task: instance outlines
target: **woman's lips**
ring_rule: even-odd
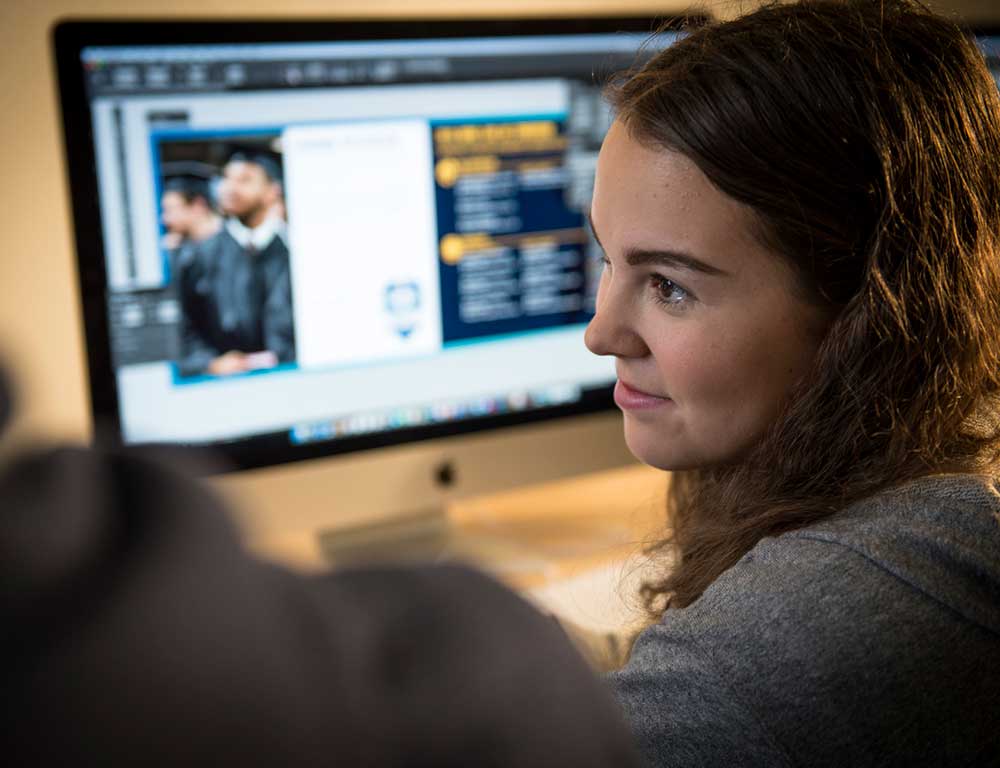
[[[615,384],[614,398],[617,405],[624,410],[640,410],[661,407],[673,401],[668,398],[656,396],[633,388],[620,379]]]

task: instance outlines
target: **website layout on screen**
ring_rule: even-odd
[[[86,49],[106,261],[109,323],[123,435],[127,441],[213,442],[282,431],[301,443],[569,403],[614,381],[613,363],[586,352],[582,332],[593,308],[601,261],[585,223],[597,153],[610,119],[595,72],[630,67],[645,36],[623,34],[410,42]]]

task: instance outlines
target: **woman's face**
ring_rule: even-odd
[[[586,346],[596,354],[615,356],[618,379],[614,397],[624,413],[625,437],[630,450],[643,462],[666,470],[691,469],[738,461],[764,433],[791,387],[808,369],[826,325],[822,311],[799,298],[791,267],[755,239],[751,211],[713,186],[695,164],[679,153],[646,147],[634,140],[624,126],[616,121],[605,140],[599,159],[591,214],[593,228],[607,258],[597,297],[597,312],[586,332]]]

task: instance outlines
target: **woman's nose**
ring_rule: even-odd
[[[585,330],[585,344],[590,351],[598,355],[609,355],[626,358],[633,357],[641,357],[648,353],[648,348],[642,338],[632,326],[629,307],[626,302],[608,292],[603,285],[598,297],[596,313]]]

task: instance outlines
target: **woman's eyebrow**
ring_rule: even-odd
[[[730,276],[730,273],[694,257],[687,253],[674,250],[644,249],[630,248],[624,253],[626,262],[631,266],[654,264],[693,271],[712,276]],[[599,246],[604,249],[593,223],[592,216],[588,213],[587,218],[592,233]]]

